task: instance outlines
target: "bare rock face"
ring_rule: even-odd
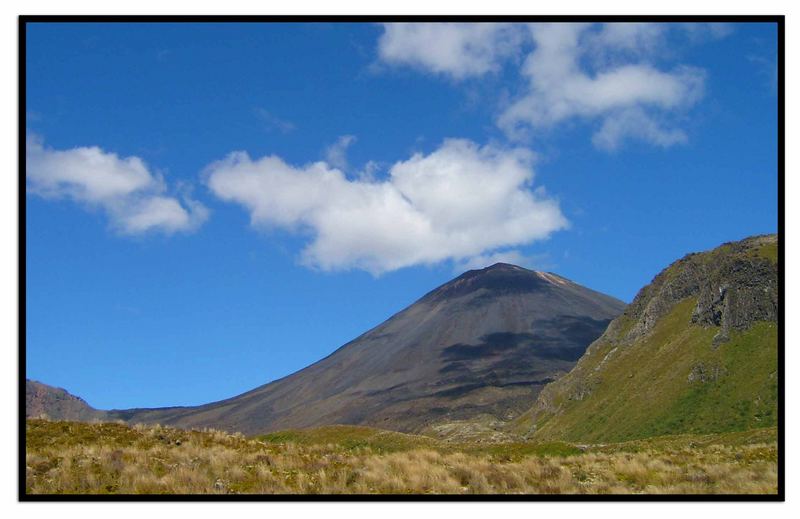
[[[502,263],[468,272],[436,289],[380,325],[303,370],[230,399],[198,407],[117,411],[114,416],[134,422],[156,422],[184,427],[207,426],[253,434],[282,429],[337,424],[367,425],[407,432],[430,430],[434,425],[477,419],[490,423],[508,420],[525,411],[544,385],[570,370],[589,344],[603,332],[610,321],[624,310],[623,302],[581,286],[555,274],[538,272]]]
[[[709,326],[719,326],[720,330],[713,342],[718,344],[727,340],[730,331],[747,329],[754,321],[777,321],[778,301],[777,266],[764,258],[744,253],[749,245],[768,244],[768,240],[761,238],[748,243],[742,242],[730,245],[731,252],[717,259],[707,279],[701,284],[697,307],[693,313],[692,322]]]
[[[675,303],[692,296],[698,297],[698,303],[693,314],[692,323],[721,328],[715,343],[725,341],[731,329],[744,330],[757,321],[776,321],[778,304],[777,265],[773,260],[761,253],[765,249],[777,247],[777,237],[772,235],[749,238],[736,243],[727,243],[710,252],[689,254],[663,271],[646,287],[642,289],[625,312],[625,316],[636,321],[627,336],[626,340],[634,340],[643,336],[651,330],[657,320],[671,310]]]

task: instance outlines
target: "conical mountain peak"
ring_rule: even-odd
[[[193,408],[124,411],[117,413],[123,420],[150,421],[183,426],[208,426],[257,434],[273,430],[332,424],[361,424],[418,433],[435,423],[489,416],[504,420],[529,408],[543,386],[572,367],[590,343],[604,331],[609,321],[624,311],[624,303],[556,276],[502,262],[482,269],[465,272],[316,363],[296,373],[227,400]]]
[[[519,266],[507,263],[499,262],[490,266],[477,270],[486,271],[504,270],[513,271],[531,271]]]
[[[487,267],[468,271],[439,287],[428,294],[425,299],[436,300],[460,298],[479,291],[485,296],[497,295],[520,294],[534,292],[545,292],[557,287],[571,285],[572,282],[554,274],[531,270],[516,265],[505,263],[496,263]]]

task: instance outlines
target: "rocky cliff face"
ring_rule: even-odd
[[[651,331],[658,319],[671,310],[676,303],[688,297],[697,297],[697,304],[692,315],[692,323],[718,327],[720,332],[715,336],[715,343],[726,341],[730,330],[744,330],[755,321],[776,321],[778,300],[777,273],[777,239],[775,235],[751,237],[739,242],[727,243],[710,252],[689,254],[671,265],[656,277],[647,287],[643,288],[626,310],[623,318],[634,323],[623,339],[629,341],[636,340]]]
[[[519,430],[538,437],[567,437],[575,439],[624,439],[651,434],[682,432],[713,432],[775,423],[778,297],[777,236],[767,235],[725,244],[711,251],[687,255],[664,270],[647,286],[643,288],[621,316],[614,320],[603,335],[591,345],[572,371],[544,388],[532,409],[516,422]]]

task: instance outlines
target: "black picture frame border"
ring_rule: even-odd
[[[18,501],[25,502],[108,502],[144,501],[155,502],[196,501],[234,502],[239,501],[362,501],[385,502],[414,501],[539,501],[608,502],[676,501],[687,502],[735,501],[785,502],[785,252],[784,234],[785,220],[785,15],[244,15],[19,15],[18,21],[18,335]],[[420,494],[401,495],[369,494],[324,495],[316,494],[178,494],[156,495],[123,494],[95,495],[27,494],[25,490],[26,466],[25,444],[26,304],[24,282],[26,278],[26,192],[25,173],[26,99],[26,28],[28,24],[43,23],[320,23],[443,22],[566,22],[747,23],[775,23],[777,27],[778,193],[778,416],[778,494],[713,494],[691,495],[619,494],[605,495],[563,494],[532,494],[520,495],[490,494],[474,495]]]

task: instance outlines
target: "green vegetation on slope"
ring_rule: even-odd
[[[776,425],[777,414],[777,323],[760,321],[745,331],[732,333],[729,341],[713,348],[712,341],[717,329],[690,324],[692,312],[697,303],[695,298],[686,298],[658,321],[651,333],[629,345],[605,337],[579,366],[588,395],[581,398],[563,391],[553,402],[560,412],[551,416],[539,416],[535,438],[556,438],[574,441],[618,441],[677,433],[716,433]]]
[[[774,242],[769,242],[762,245],[755,250],[755,255],[768,259],[773,263],[777,263],[778,259],[778,245],[776,241]]]
[[[336,427],[281,433],[251,439],[214,430],[191,431],[155,426],[28,420],[26,430],[26,494],[236,494],[240,493],[377,494],[437,493],[462,494],[529,493],[533,494],[714,493],[732,494],[777,492],[776,428],[720,435],[690,435],[656,438],[612,445],[578,446],[561,443],[537,444],[456,445],[408,435],[358,427]]]

